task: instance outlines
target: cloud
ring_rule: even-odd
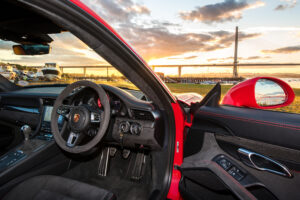
[[[272,57],[268,56],[262,56],[264,57],[260,56],[251,56],[249,57],[244,58],[242,57],[238,59],[241,60],[251,60],[264,59],[268,59]]]
[[[285,54],[296,53],[300,51],[300,45],[296,46],[291,46],[280,48],[275,49],[271,50],[262,50],[263,53],[278,54]]]
[[[281,0],[286,3],[282,4],[279,4],[276,8],[275,6],[274,10],[279,11],[285,10],[290,8],[294,8],[297,4],[297,0]]]
[[[284,4],[286,5],[283,4],[278,5],[276,8],[273,9],[279,11],[281,10],[284,10],[290,7],[288,6],[290,5]]]
[[[154,26],[158,26],[173,27],[180,27],[180,24],[174,23],[168,21],[152,20],[151,19],[150,23],[147,23],[147,25]]]
[[[226,46],[230,46],[235,40],[235,35],[236,34],[225,31],[218,31],[214,32],[210,32],[213,36],[220,39],[219,42],[220,43]],[[246,39],[255,38],[261,35],[260,33],[251,33],[239,32],[238,37],[239,41],[242,41]]]
[[[187,56],[185,57],[170,57],[167,59],[174,60],[188,60],[198,58],[198,56]]]
[[[109,0],[81,0],[87,5],[101,17],[111,23],[114,22],[126,22],[130,21],[133,17],[135,17],[139,15],[150,15],[150,10],[146,7],[142,5],[135,3],[131,0],[119,0],[115,1]]]
[[[182,12],[180,13],[180,17],[185,20],[194,21],[200,21],[208,24],[215,23],[213,22],[218,23],[227,21],[231,21],[238,20],[242,18],[242,11],[249,9],[254,8],[260,7],[266,5],[261,1],[256,1],[252,3],[249,3],[245,0],[240,1],[236,0],[224,0],[223,2],[219,3],[206,5],[201,7],[196,7],[196,9],[188,12]]]
[[[226,31],[209,32],[201,33],[178,33],[176,34],[169,31],[166,27],[160,26],[152,27],[148,28],[135,25],[131,24],[118,29],[122,36],[124,36],[131,45],[135,47],[140,54],[147,60],[180,55],[185,53],[192,52],[197,52],[201,51],[204,52],[227,48],[231,46],[234,41],[234,37],[235,33]],[[261,34],[255,33],[247,33],[241,32],[240,35],[240,41],[251,38],[257,37]]]
[[[233,57],[227,57],[223,58],[212,58],[206,60],[209,62],[222,62],[226,61],[233,60]]]
[[[224,31],[207,31],[198,33],[192,32],[183,32],[179,24],[153,19],[144,20],[139,17],[142,15],[150,15],[149,9],[142,5],[136,3],[131,0],[118,0],[114,1],[108,0],[82,0],[91,8],[112,25],[117,31],[121,35],[147,60],[163,58],[176,59],[192,59],[196,56],[185,56],[184,53],[193,53],[206,52],[218,50],[230,47],[234,42],[234,32]],[[43,64],[45,62],[55,61],[62,65],[78,65],[82,64],[95,65],[105,63],[103,59],[94,52],[88,48],[85,44],[74,37],[69,33],[64,33],[57,35],[50,35],[55,40],[51,43],[52,49],[52,53],[43,57],[35,56],[30,59],[26,57],[22,57],[11,56],[10,61],[23,61],[27,63],[31,62]],[[239,32],[239,40],[242,41],[260,36],[262,34],[256,33]],[[0,55],[0,59],[7,57]]]
[[[146,60],[155,59],[173,56],[177,56],[188,52],[211,51],[230,47],[234,41],[234,33],[226,31],[207,32],[201,33],[180,33],[181,26],[178,24],[168,22],[154,19],[139,21],[142,23],[137,23],[140,19],[140,15],[149,15],[150,13],[149,9],[140,4],[133,3],[132,0],[119,0],[115,1],[107,0],[84,0],[84,2],[94,10],[102,17],[111,24],[112,24],[119,34],[137,50]],[[240,41],[251,38],[261,35],[256,33],[254,34],[240,32]],[[256,4],[255,2],[252,4],[245,3],[247,8],[247,9]],[[176,28],[178,33],[171,32],[168,28]],[[143,7],[145,9],[136,9]]]
[[[241,61],[248,61],[255,60],[264,59],[268,59],[272,57],[269,56],[252,56],[248,57],[238,57],[238,60]],[[232,61],[233,62],[234,57],[226,57],[224,58],[211,58],[206,60],[209,62],[225,62],[225,61],[229,63],[230,62]]]

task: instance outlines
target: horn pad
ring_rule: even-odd
[[[82,106],[76,106],[78,107],[74,107],[70,113],[69,118],[69,123],[68,123],[70,128],[74,133],[78,133],[86,131],[89,127],[90,123],[90,112],[86,107]]]

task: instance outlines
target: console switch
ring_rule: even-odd
[[[130,127],[130,131],[132,135],[140,135],[141,131],[141,129],[142,129],[140,124],[136,123],[132,123]]]
[[[0,158],[0,172],[13,165],[24,158],[25,158],[26,155],[20,150],[15,150],[17,151],[10,152],[5,155],[4,156]]]
[[[122,133],[126,134],[137,135],[137,136],[140,135],[142,128],[142,127],[139,123],[133,122],[123,121],[121,122],[120,123],[119,128],[119,132]]]

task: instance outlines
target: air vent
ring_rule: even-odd
[[[134,119],[139,120],[144,120],[153,121],[154,119],[154,118],[151,112],[147,111],[132,109],[132,112]]]

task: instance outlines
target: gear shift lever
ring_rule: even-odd
[[[29,139],[32,131],[31,127],[28,125],[23,125],[20,130],[24,135],[25,139],[22,145],[20,145],[19,150],[20,150],[26,154],[28,155],[33,152],[37,150],[40,147],[46,144],[43,141],[35,139],[36,138]]]
[[[28,141],[31,133],[32,132],[31,127],[27,125],[23,125],[21,128],[21,132],[23,133],[25,137],[25,141]]]

